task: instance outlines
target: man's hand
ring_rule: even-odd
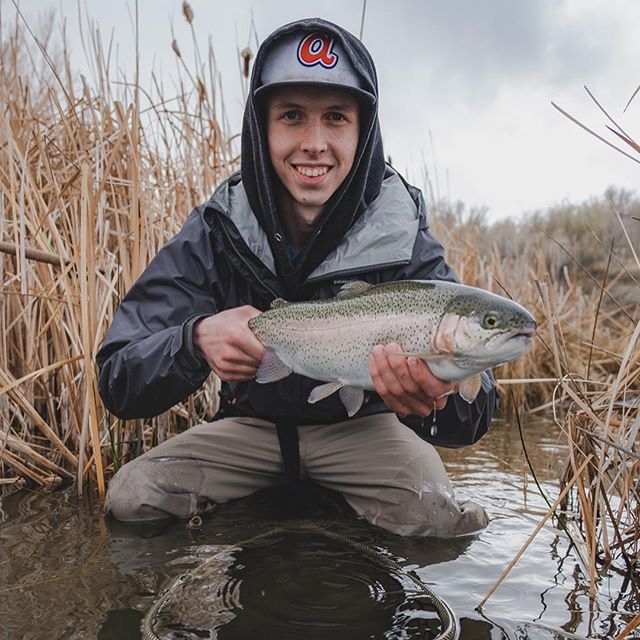
[[[393,343],[385,346],[377,345],[373,350],[369,359],[369,371],[376,391],[390,409],[401,416],[412,414],[427,416],[435,409],[441,410],[446,404],[448,398],[447,394],[457,389],[457,384],[443,381],[433,374],[422,359],[412,356],[405,356],[400,345]]]
[[[206,360],[210,367],[222,381],[246,381],[255,378],[256,372],[265,351],[264,346],[255,336],[248,326],[248,321],[261,313],[258,309],[248,305],[220,312],[212,316],[206,317],[195,325],[193,335],[193,342],[194,346]]]

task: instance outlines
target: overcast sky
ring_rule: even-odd
[[[640,94],[623,115],[623,108],[640,81],[640,38],[636,37],[640,18],[640,1],[625,0],[367,0],[363,39],[377,64],[381,97],[380,115],[386,153],[397,168],[421,187],[425,162],[441,195],[474,206],[487,205],[491,219],[514,216],[566,200],[577,201],[602,194],[609,185],[636,189],[640,166],[590,136],[553,109],[549,101],[554,101],[613,142],[605,127],[606,119],[582,88],[586,84],[606,109],[630,134],[639,136]],[[289,1],[281,0],[191,0],[196,32],[202,51],[211,37],[220,73],[232,129],[240,130],[242,96],[236,51],[254,41],[250,27],[252,18],[260,41],[281,24],[303,17],[319,16],[336,22],[357,35],[361,28],[362,0]],[[165,78],[176,78],[175,56],[171,50],[171,27],[184,54],[190,50],[191,34],[182,13],[182,0],[139,0],[142,72],[148,75],[151,68],[160,69]],[[83,5],[108,39],[113,28],[120,66],[133,78],[133,0],[86,0]],[[68,19],[69,38],[74,51],[73,63],[81,64],[76,0],[21,0],[22,9],[30,21],[49,6]],[[9,0],[0,0],[4,23],[14,14]]]

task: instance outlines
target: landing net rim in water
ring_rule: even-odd
[[[341,542],[376,559],[382,564],[393,569],[413,582],[427,597],[430,603],[436,611],[444,630],[432,640],[457,640],[459,632],[455,615],[450,606],[429,587],[412,571],[407,571],[397,562],[381,553],[372,547],[341,534],[330,531],[321,527],[310,525],[291,527],[277,527],[269,531],[233,545],[241,548],[259,540],[283,533],[315,533]],[[169,600],[176,587],[184,585],[192,579],[188,573],[179,576],[155,602],[144,617],[142,624],[142,632],[143,640],[163,640],[153,629],[162,609]]]

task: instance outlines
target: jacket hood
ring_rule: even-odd
[[[252,211],[266,234],[273,254],[276,271],[285,284],[290,299],[296,299],[300,294],[300,285],[305,279],[339,243],[343,236],[380,192],[385,170],[384,156],[378,118],[378,91],[376,70],[369,52],[355,36],[333,23],[317,18],[295,21],[280,28],[267,37],[258,50],[253,68],[243,121],[241,153],[241,172],[243,185]],[[276,177],[269,158],[263,98],[255,93],[262,86],[263,68],[271,53],[299,31],[301,42],[306,36],[317,33],[334,40],[348,60],[351,75],[357,79],[357,92],[364,96],[360,101],[360,136],[353,165],[349,174],[328,201],[315,231],[294,266],[289,259],[284,240],[285,234],[279,218],[275,186]]]

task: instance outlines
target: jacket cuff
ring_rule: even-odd
[[[182,325],[181,332],[181,344],[180,349],[176,352],[176,357],[187,373],[195,373],[209,368],[208,364],[198,353],[193,343],[193,333],[195,325],[201,320],[212,314],[200,314],[189,319]]]

